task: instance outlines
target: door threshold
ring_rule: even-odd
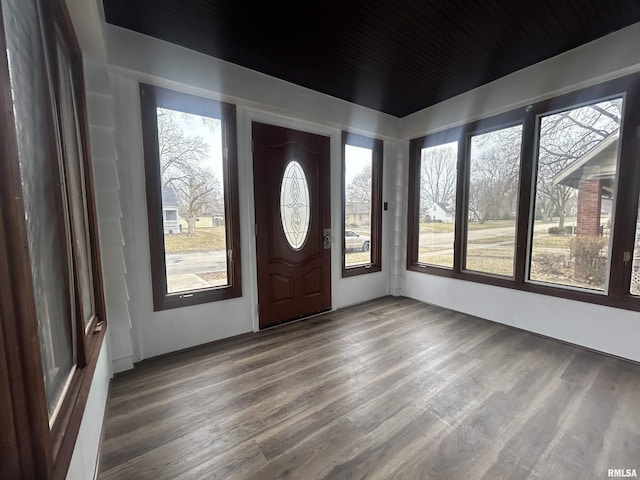
[[[329,308],[329,309],[316,312],[287,320],[285,320],[273,325],[267,326],[263,328],[259,328],[259,331],[265,331],[288,325],[312,318],[316,317],[332,312],[334,308]]]

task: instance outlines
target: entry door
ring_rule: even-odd
[[[331,309],[330,234],[330,138],[254,122],[252,126],[256,228],[258,286],[260,327],[263,328]]]

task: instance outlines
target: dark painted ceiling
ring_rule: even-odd
[[[302,86],[400,117],[404,116],[610,33],[640,20],[640,0],[379,0],[359,1],[337,0],[300,0],[287,2],[235,0],[103,0],[107,22],[177,44]]]

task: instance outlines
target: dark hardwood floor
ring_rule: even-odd
[[[318,479],[322,478],[437,479],[606,479],[610,468],[635,469],[640,475],[640,366],[462,314],[402,298],[388,297],[276,329],[219,342],[198,349],[144,362],[132,371],[115,377],[111,388],[99,479]]]

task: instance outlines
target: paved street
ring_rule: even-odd
[[[171,253],[166,255],[167,275],[174,275],[194,273],[208,273],[222,271],[226,269],[226,251],[222,250],[220,251]]]

